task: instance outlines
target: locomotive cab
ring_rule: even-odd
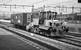
[[[57,32],[57,29],[54,23],[59,20],[54,20],[56,18],[56,15],[57,13],[56,12],[47,11],[47,12],[41,12],[40,14],[41,14],[41,17],[39,18],[39,25],[40,25],[39,27],[41,30],[45,30],[43,32],[45,32],[51,36],[58,36],[58,35],[55,35],[58,34],[56,33]],[[56,34],[55,33],[56,33]]]

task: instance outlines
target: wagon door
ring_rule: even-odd
[[[27,13],[27,25],[31,23],[32,22],[32,18],[31,13]]]

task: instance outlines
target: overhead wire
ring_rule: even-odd
[[[69,1],[63,1],[59,3],[51,4],[44,7],[47,8],[60,8],[58,9],[63,8],[67,8],[65,9],[70,8],[72,9],[73,8],[81,8],[81,7],[72,7],[74,6],[70,7],[68,7],[60,4],[72,2],[71,3],[74,1],[77,1],[75,0],[71,0]],[[54,7],[54,5],[55,5],[55,6]]]
[[[17,6],[22,7],[32,7],[32,5],[38,4],[49,0],[42,0],[34,3],[30,5],[19,5],[15,4],[11,5],[12,4],[7,4],[7,2],[9,2],[8,3],[12,1],[13,0],[8,0],[10,1],[5,2],[5,4],[3,3],[4,4],[0,4],[0,6],[12,6],[10,7],[14,6],[16,9]],[[71,0],[69,1],[63,1],[59,3],[51,4],[47,5],[47,6],[44,7],[48,7],[52,7],[52,4],[53,5],[55,5],[57,6],[61,4],[71,2],[75,0]],[[69,7],[67,8],[72,8],[73,7]],[[53,7],[54,9],[55,7],[54,6]],[[74,7],[77,8],[79,7]],[[51,5],[51,6],[48,6],[50,5]],[[68,7],[64,7],[66,8]]]
[[[72,4],[73,1],[77,1],[75,0],[72,0],[68,1],[63,1],[58,3],[52,4],[48,4],[51,5],[59,5],[64,3],[68,3],[71,2]]]
[[[48,0],[42,0],[37,2],[36,2],[30,5],[38,4],[46,1]]]

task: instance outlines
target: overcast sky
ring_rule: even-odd
[[[0,3],[13,4],[21,4],[22,5],[23,4],[28,5],[32,5],[34,2],[35,4],[34,5],[37,5],[34,7],[38,6],[47,5],[53,4],[57,4],[57,6],[59,2],[60,4],[65,3],[63,4],[72,3],[76,3],[78,1],[76,0],[0,0]],[[40,3],[39,4],[39,2],[40,2]]]
[[[36,7],[34,8],[42,7],[44,5],[49,6],[47,5],[54,6],[60,6],[58,5],[63,6],[71,7],[74,6],[76,7],[76,6],[80,7],[81,4],[79,4],[78,5],[77,0],[0,0],[0,3],[10,4],[14,4],[21,5],[19,4],[24,5],[32,5],[32,4]],[[17,7],[16,10],[13,6],[11,10],[15,12],[19,12],[18,11],[20,12],[27,11],[31,11],[31,6],[30,8],[28,7],[24,7],[24,9],[21,7]],[[4,7],[0,7],[1,12],[2,11],[6,11],[6,12],[10,11],[9,7],[5,8]],[[58,10],[58,9],[57,8],[57,10]],[[20,10],[21,10],[22,11],[20,11]],[[69,11],[70,11],[70,10],[69,9]]]

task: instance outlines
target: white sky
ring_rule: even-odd
[[[35,6],[35,8],[41,7],[41,6],[45,5],[48,6],[46,5],[56,6],[57,4],[57,6],[61,5],[59,6],[63,5],[69,7],[75,6],[76,8],[76,6],[80,7],[81,4],[79,4],[78,5],[77,0],[0,0],[0,3],[10,4],[14,4],[21,5],[19,4],[24,5],[33,5],[31,4],[36,3],[38,4],[34,4]],[[27,7],[24,8],[24,9],[21,7],[17,7],[16,10],[13,6],[11,10],[12,10],[13,13],[13,11],[18,12],[31,11],[31,8]],[[5,8],[4,7],[0,7],[0,11],[7,11],[5,12],[9,11],[8,12],[10,11],[9,7]],[[40,2],[38,1],[43,1],[45,2],[38,3],[36,2]],[[70,13],[70,10],[68,9],[69,12],[67,13]],[[59,9],[55,10],[56,11]]]
[[[22,5],[23,4],[24,5],[25,4],[25,5],[32,5],[32,4],[40,1],[42,1],[42,2],[35,4],[36,6],[39,6],[39,5],[41,6],[41,5],[57,4],[58,5],[58,3],[61,3],[62,4],[61,2],[66,2],[64,3],[65,5],[66,3],[73,3],[73,2],[77,2],[77,0],[4,0],[3,1],[1,0],[0,3],[6,3],[6,4],[21,4]],[[43,2],[44,1],[44,2]]]

